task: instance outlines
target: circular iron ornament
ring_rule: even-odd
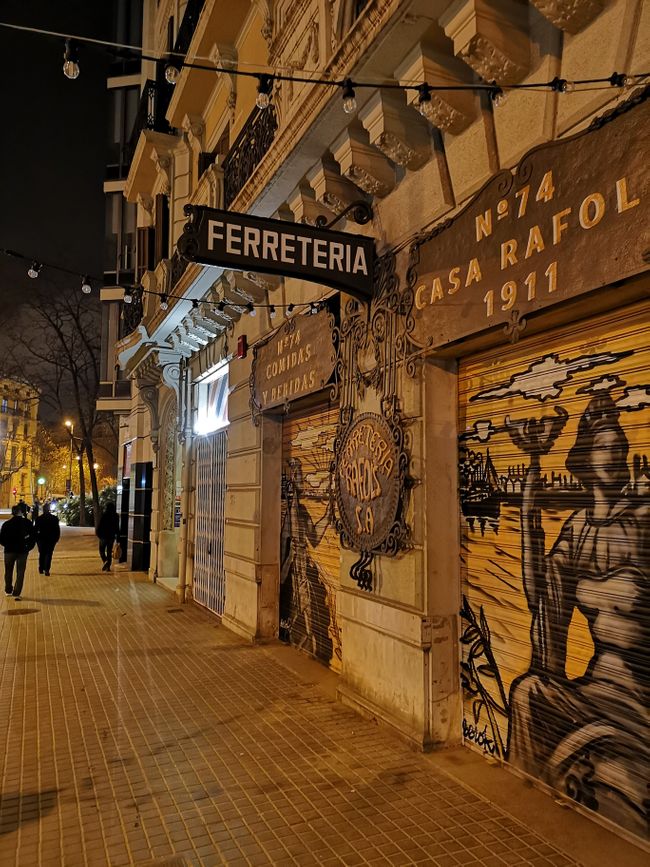
[[[402,478],[400,451],[390,424],[384,417],[373,413],[363,413],[352,422],[337,445],[335,472],[335,492],[340,520],[350,547],[363,552],[370,552],[381,547],[394,529],[400,502]]]

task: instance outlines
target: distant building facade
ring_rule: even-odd
[[[39,491],[36,480],[39,467],[40,456],[36,441],[39,395],[37,390],[19,381],[8,379],[0,379],[0,451],[1,467],[0,508],[9,508],[21,498],[30,504]]]
[[[639,751],[647,715],[648,562],[650,418],[648,268],[639,245],[650,194],[641,173],[649,93],[617,78],[599,89],[572,90],[572,80],[646,71],[642,36],[650,11],[631,0],[597,3],[353,0],[191,0],[187,3],[145,2],[143,40],[157,55],[209,59],[223,68],[294,70],[299,77],[462,85],[499,83],[506,92],[437,90],[423,107],[418,92],[359,86],[343,110],[341,90],[303,81],[273,81],[268,108],[256,107],[257,79],[184,67],[172,85],[165,63],[143,63],[140,105],[123,197],[136,211],[135,285],[106,290],[102,408],[120,413],[120,469],[123,548],[129,565],[215,614],[225,626],[250,640],[281,639],[338,672],[340,700],[381,721],[420,748],[464,744],[549,787],[625,833],[647,838],[647,752]],[[374,241],[377,257],[370,303],[331,288],[331,272],[319,283],[258,270],[196,264],[178,252],[188,219],[186,204],[283,222],[296,238],[321,222]],[[508,85],[554,81],[554,89],[507,91]],[[370,222],[355,223],[352,204],[371,206]]]

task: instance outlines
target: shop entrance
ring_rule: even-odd
[[[650,305],[646,302],[464,360],[459,368],[460,494],[462,578],[462,680],[464,691],[464,742],[488,756],[498,757],[631,832],[647,837],[647,781],[650,777],[650,753],[647,745],[648,647],[650,617]]]
[[[219,616],[223,615],[225,598],[224,548],[225,510],[225,486],[227,447],[227,432],[222,430],[211,434],[198,437],[195,442],[196,454],[196,494],[193,596],[195,601]]]
[[[333,458],[333,446],[338,418],[338,407],[329,405],[293,413],[285,418],[283,425],[281,568],[280,603],[280,638],[320,660],[335,670],[340,670],[342,655],[342,640],[336,605],[340,579],[340,548],[332,517],[330,501],[331,487],[330,465]]]

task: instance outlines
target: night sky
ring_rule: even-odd
[[[80,57],[81,75],[72,82],[62,72],[64,40],[0,29],[0,49],[4,68],[2,91],[3,129],[0,166],[0,248],[14,249],[42,261],[56,263],[76,271],[102,275],[104,202],[103,194],[106,130],[106,80],[109,57],[100,50],[82,46]],[[111,39],[111,3],[95,0],[3,0],[0,9],[0,21]],[[28,279],[25,265],[0,255],[0,314],[3,318],[15,310],[28,293],[44,289],[45,282]],[[51,275],[63,289],[67,279]],[[6,340],[0,336],[0,352],[6,349]],[[79,281],[69,277],[71,286]]]

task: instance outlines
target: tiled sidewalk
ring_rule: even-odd
[[[319,688],[283,667],[265,650],[244,645],[191,604],[180,608],[165,591],[130,573],[100,573],[93,539],[67,536],[56,553],[51,578],[38,577],[32,557],[22,603],[3,599],[0,611],[0,729],[7,734],[1,764],[0,865],[76,865],[178,864],[517,865],[567,865],[575,863],[516,820],[380,729],[329,699]]]

